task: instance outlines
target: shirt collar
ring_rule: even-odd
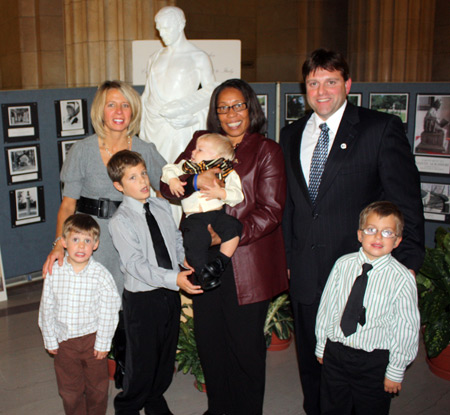
[[[317,113],[314,112],[313,116],[315,128],[318,129],[320,124],[322,124],[325,122],[330,129],[331,133],[335,136],[339,127],[341,121],[346,107],[347,105],[347,100],[345,100],[342,106],[332,115],[325,121],[320,118],[317,114]]]
[[[135,211],[140,214],[145,212],[144,208],[144,204],[137,200],[131,197],[127,196],[124,195],[122,203],[125,206]],[[147,201],[149,202],[150,197]]]
[[[93,259],[92,254],[87,264],[81,271],[77,273],[75,272],[71,263],[69,263],[68,258],[68,254],[69,253],[65,252],[64,262],[64,266],[69,267],[70,270],[76,275],[80,275],[86,272],[92,263]]]
[[[391,254],[390,253],[383,256],[374,260],[369,260],[361,247],[358,253],[358,257],[357,261],[359,266],[360,266],[361,268],[364,263],[368,263],[372,265],[374,270],[380,270],[387,266],[391,262],[393,258]]]

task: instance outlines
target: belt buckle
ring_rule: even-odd
[[[108,198],[99,198],[98,200],[97,217],[99,218],[106,219],[110,217],[109,213],[110,209],[110,199]]]

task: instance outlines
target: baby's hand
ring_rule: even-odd
[[[400,392],[401,388],[401,383],[392,381],[386,377],[385,376],[384,383],[384,390],[389,393],[393,393],[394,394]]]
[[[184,187],[186,184],[186,182],[182,182],[179,178],[173,178],[169,180],[169,186],[171,193],[175,196],[180,197],[184,195]]]
[[[213,180],[213,186],[204,186],[200,191],[200,192],[206,199],[207,200],[218,199],[222,200],[226,198],[226,192],[224,188],[222,188],[217,180]]]

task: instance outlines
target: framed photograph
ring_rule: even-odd
[[[362,98],[362,94],[360,93],[354,93],[352,94],[348,94],[347,97],[348,102],[356,106],[361,106]]]
[[[408,109],[409,93],[370,93],[369,104],[369,108],[377,111],[384,112],[391,114],[396,115],[401,119],[405,127],[405,131],[407,131],[408,113]]]
[[[2,258],[1,253],[1,248],[0,250],[0,302],[8,300],[7,299],[7,293],[5,280],[4,273]]]
[[[266,118],[267,120],[268,114],[268,109],[267,111],[268,105],[268,95],[266,94],[257,94],[257,98],[260,104]]]
[[[7,169],[7,180],[9,185],[22,182],[41,180],[40,158],[39,145],[31,145],[33,146],[9,148],[5,148],[5,152]]]
[[[424,216],[426,220],[438,221],[441,222],[450,222],[450,185],[446,184],[432,183],[421,183],[421,193],[424,210]]]
[[[307,102],[305,94],[285,94],[285,109],[286,107],[285,115],[286,113],[285,120],[290,121],[296,120],[301,118],[305,115],[307,111],[311,110]]]
[[[16,227],[45,221],[44,195],[43,190],[43,186],[31,187],[22,189],[12,190],[10,192],[11,218],[11,224],[13,228]]]
[[[416,114],[414,140],[414,154],[423,155],[430,155],[444,157],[450,157],[450,148],[449,144],[450,138],[450,95],[430,95],[418,94],[416,104]]]
[[[60,100],[54,102],[55,107],[57,131],[57,135],[60,139],[62,137],[73,136],[86,135],[88,131],[87,104],[86,99],[73,99],[71,100]]]
[[[59,142],[59,155],[60,169],[61,169],[64,162],[68,153],[71,148],[78,140],[65,140]]]
[[[37,102],[32,103],[16,104],[2,104],[2,113],[4,136],[4,140],[6,143],[38,140],[39,136],[37,109]]]

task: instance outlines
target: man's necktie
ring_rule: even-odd
[[[312,158],[311,163],[309,179],[309,185],[308,189],[311,200],[314,204],[317,196],[321,178],[327,158],[328,154],[329,138],[329,128],[325,122],[319,125],[321,132],[318,141],[315,147]]]
[[[149,203],[145,203],[144,207],[146,214],[146,218],[149,229],[151,236],[156,257],[158,266],[167,269],[173,269],[170,257],[164,240],[159,226],[154,216],[150,211],[149,207]]]
[[[367,273],[374,267],[370,264],[364,263],[362,267],[363,269],[362,274],[356,278],[347,302],[341,321],[340,325],[345,337],[347,337],[356,332],[357,324],[358,322],[362,327],[365,323],[365,309],[363,306],[363,301],[368,280],[368,276]]]

